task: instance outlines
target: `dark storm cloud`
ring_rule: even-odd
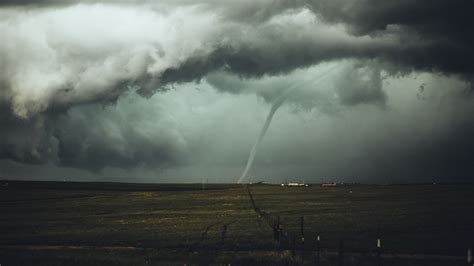
[[[293,2],[289,3],[266,1],[257,1],[255,5],[260,5],[263,15],[235,3],[221,4],[210,1],[193,5],[186,1],[175,3],[166,3],[168,8],[145,5],[83,5],[25,13],[17,10],[4,22],[3,31],[10,43],[4,47],[3,66],[14,73],[2,76],[3,89],[10,92],[15,112],[21,116],[27,116],[61,104],[66,106],[90,102],[115,99],[130,85],[141,86],[143,94],[149,95],[165,84],[198,80],[213,71],[222,69],[247,78],[281,74],[323,62],[352,58],[380,60],[391,71],[408,73],[413,70],[434,71],[460,75],[469,79],[473,70],[471,62],[474,57],[472,49],[472,34],[459,34],[465,28],[471,28],[472,20],[465,15],[472,2],[458,2],[451,4],[437,1],[422,16],[402,15],[422,12],[423,6],[405,1],[388,4],[365,1],[348,2],[342,1],[317,1],[309,3]],[[40,97],[29,92],[33,86],[37,86],[36,90],[44,90],[45,94]],[[438,9],[450,11],[449,18],[439,16]],[[238,14],[240,18],[260,17],[249,24],[246,19],[234,20]],[[81,13],[89,13],[90,22],[81,20]],[[120,24],[126,17],[133,24]],[[174,31],[166,31],[170,28],[176,27]],[[21,42],[21,46],[11,44]]]
[[[134,126],[144,126],[138,123],[131,123],[126,120],[132,119],[133,112],[128,111],[124,113],[120,109],[104,110],[99,106],[91,106],[85,106],[80,109],[69,112],[68,116],[63,116],[55,125],[55,135],[58,141],[58,165],[66,167],[85,168],[92,171],[101,171],[105,166],[127,168],[142,166],[147,167],[174,166],[185,163],[186,159],[182,152],[182,143],[177,143],[179,136],[173,136],[173,128],[166,130],[160,127],[154,127],[158,134],[152,134],[158,138],[153,138],[144,134],[145,130]],[[156,119],[156,123],[160,123],[164,119]],[[104,115],[94,115],[99,112]]]
[[[8,158],[18,162],[30,163],[34,164],[43,163],[50,161],[55,161],[57,154],[57,140],[52,136],[49,123],[51,118],[45,115],[37,116],[33,118],[26,120],[19,118],[15,115],[5,106],[0,106],[0,158]]]
[[[231,33],[222,35],[222,39],[231,38],[232,42],[221,42],[216,45],[214,51],[209,55],[191,57],[182,63],[182,68],[169,68],[165,79],[170,81],[186,79],[200,78],[210,70],[224,66],[229,66],[231,71],[248,75],[260,75],[266,73],[278,73],[328,60],[351,57],[380,58],[404,67],[409,71],[414,69],[471,75],[473,68],[470,62],[474,57],[474,53],[471,48],[474,43],[473,31],[474,23],[470,11],[474,9],[474,2],[467,0],[448,1],[440,0],[427,2],[406,0],[385,2],[367,0],[345,1],[341,0],[287,1],[228,1],[224,2],[207,0],[198,2],[192,1],[164,1],[159,6],[165,6],[171,9],[177,6],[198,6],[221,16],[221,23],[238,22],[234,27],[226,28]],[[272,27],[264,24],[269,19],[286,12],[290,12],[306,7],[310,8],[321,19],[329,24],[338,23],[344,26],[350,35],[359,36],[370,36],[372,42],[363,44],[356,39],[348,40],[335,38],[326,42],[329,47],[320,44],[317,40],[333,36],[323,36],[319,39],[316,32],[312,34],[304,28],[296,29],[291,26]],[[3,5],[24,5],[49,6],[80,3],[110,3],[131,5],[142,4],[151,10],[153,6],[149,1],[124,1],[107,2],[97,1],[2,1]],[[255,22],[257,27],[249,31],[237,26]],[[392,42],[379,42],[381,37],[392,37]],[[252,38],[262,39],[261,44]],[[242,37],[242,30],[247,31]],[[184,73],[178,75],[179,70]]]
[[[355,105],[367,103],[375,103],[383,106],[386,100],[386,96],[382,88],[382,80],[380,67],[375,64],[369,64],[358,64],[353,67],[346,68],[339,79],[336,80],[336,92],[338,95],[341,103],[345,105]]]
[[[0,116],[1,126],[0,157],[27,163],[53,162],[61,166],[84,168],[97,171],[107,166],[132,167],[143,165],[180,165],[188,162],[193,150],[173,129],[174,125],[163,127],[163,135],[153,137],[127,125],[131,111],[117,112],[105,111],[98,105],[118,102],[124,93],[133,90],[146,97],[186,82],[207,80],[214,88],[239,94],[251,91],[271,102],[287,87],[299,81],[289,78],[287,83],[252,83],[273,76],[291,75],[296,71],[326,62],[353,60],[361,64],[345,68],[334,83],[332,94],[304,89],[287,100],[307,111],[315,108],[331,113],[340,108],[335,102],[347,107],[374,104],[385,107],[388,97],[383,89],[382,70],[394,74],[424,71],[454,75],[471,82],[474,70],[473,34],[474,24],[470,11],[474,9],[474,1],[390,1],[362,0],[351,1],[333,0],[298,1],[163,1],[158,4],[148,1],[24,1],[0,1],[0,31],[4,40],[0,46]],[[468,123],[463,129],[439,139],[449,146],[454,135],[472,131]],[[462,136],[462,147],[472,147],[472,142]],[[253,91],[244,85],[246,81],[259,87]],[[379,156],[389,162],[398,156],[396,151],[393,157]],[[228,83],[230,77],[245,81]],[[436,151],[434,157],[445,158]],[[156,113],[158,124],[162,114]],[[420,150],[415,149],[409,154],[416,154]],[[144,112],[134,111],[138,117]],[[132,112],[136,106],[127,106]]]
[[[394,121],[388,130],[392,130],[402,135],[389,140],[382,142],[378,140],[369,149],[367,158],[371,158],[380,175],[391,177],[395,180],[402,177],[409,178],[415,180],[422,177],[433,180],[454,180],[461,181],[472,180],[474,173],[474,168],[471,162],[474,149],[474,142],[472,138],[474,131],[474,123],[470,117],[474,109],[474,104],[472,96],[468,89],[464,89],[458,97],[448,98],[447,102],[432,99],[423,101],[432,101],[433,105],[430,114],[414,114],[412,119],[398,121]],[[427,111],[426,109],[417,112]]]
[[[399,36],[402,41],[417,42],[420,46],[413,49],[403,49],[397,53],[384,55],[388,60],[416,69],[443,71],[453,73],[461,73],[471,75],[474,68],[472,61],[474,54],[471,48],[474,44],[474,20],[471,12],[474,8],[474,2],[469,0],[446,1],[442,0],[426,1],[412,1],[408,0],[394,1],[359,0],[355,1],[328,0],[311,1],[312,10],[331,23],[342,23],[355,35],[369,35],[373,36],[391,34]]]
[[[230,71],[246,75],[260,75],[266,73],[275,74],[327,60],[343,58],[378,58],[386,62],[392,63],[401,68],[396,71],[409,72],[413,70],[436,71],[452,74],[461,74],[468,78],[472,77],[474,52],[471,48],[474,44],[474,21],[470,11],[474,9],[474,1],[447,1],[439,0],[427,2],[406,0],[385,2],[371,0],[345,1],[318,0],[314,1],[299,1],[284,5],[278,0],[275,8],[269,8],[266,1],[261,2],[267,18],[293,8],[308,7],[324,21],[330,24],[337,23],[344,26],[350,35],[361,37],[368,35],[371,39],[366,43],[358,39],[343,39],[336,36],[320,36],[290,27],[255,27],[255,35],[263,42],[255,42],[252,33],[241,39],[238,30],[230,36],[237,36],[232,47],[223,46],[203,60],[193,58],[184,64],[184,70],[200,65],[205,72],[218,66],[226,65]],[[242,8],[234,8],[236,17],[256,17],[254,13]],[[226,13],[232,18],[232,14]],[[202,76],[195,72],[196,76]],[[322,44],[319,39],[323,39]]]

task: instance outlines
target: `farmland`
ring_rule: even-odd
[[[320,235],[321,265],[337,265],[341,239],[344,244],[344,265],[376,265],[374,257],[376,238],[381,239],[382,265],[465,265],[466,250],[474,244],[474,186],[465,184],[413,185],[360,185],[323,188],[319,186],[288,188],[272,185],[252,185],[248,187],[237,185],[207,184],[204,190],[201,184],[159,184],[81,183],[55,182],[10,182],[0,188],[0,265],[139,265],[228,264],[237,265],[260,264],[315,264],[315,236]],[[279,218],[286,235],[277,243],[269,219],[275,221]],[[302,248],[300,221],[304,216],[305,251],[303,260],[300,252]],[[264,214],[256,212],[250,200],[249,190],[253,196],[256,205]],[[291,239],[294,233],[296,239],[294,255]]]

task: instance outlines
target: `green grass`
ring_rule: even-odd
[[[47,182],[9,182],[9,188],[0,187],[0,265],[115,265],[212,264],[227,263],[247,265],[252,264],[284,264],[291,261],[290,253],[276,250],[272,231],[265,219],[254,212],[245,187],[233,185],[208,185],[204,192],[201,184],[167,185]],[[321,244],[329,254],[323,257],[324,265],[331,265],[337,262],[337,257],[330,254],[337,251],[340,236],[344,241],[346,251],[370,251],[374,249],[376,236],[381,236],[384,253],[414,253],[459,256],[464,255],[468,246],[472,246],[474,211],[474,185],[418,185],[319,187],[287,188],[265,185],[255,185],[250,187],[257,205],[264,211],[275,218],[279,215],[286,231],[300,236],[299,220],[304,215],[305,223],[306,249],[311,249],[316,233],[322,236]],[[345,265],[373,265],[373,255],[359,258],[355,255],[347,255]],[[423,265],[428,260],[387,259],[393,265]],[[464,265],[458,261],[436,261],[429,265]],[[126,250],[117,247],[131,247]]]

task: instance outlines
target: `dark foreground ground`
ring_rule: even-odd
[[[320,265],[340,265],[341,238],[344,265],[378,265],[377,259],[376,238],[381,240],[380,265],[466,265],[466,250],[474,245],[474,185],[419,185],[361,186],[283,188],[278,186],[252,185],[249,189],[254,199],[253,205],[246,187],[233,185],[207,185],[204,191],[201,185],[152,185],[95,183],[27,182],[9,182],[8,187],[0,186],[0,262],[1,266],[14,265],[168,265],[220,264],[243,265],[258,264],[277,265],[316,264],[316,236],[320,235]],[[279,218],[283,229],[279,242],[275,240],[271,224]],[[300,220],[304,215],[304,261],[302,255]],[[295,237],[295,251],[293,256],[293,233]]]

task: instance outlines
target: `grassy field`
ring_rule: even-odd
[[[166,185],[103,183],[31,182],[9,182],[9,186],[0,186],[0,265],[158,265],[227,264],[238,265],[261,264],[301,264],[300,217],[304,215],[305,264],[315,264],[314,248],[316,235],[321,235],[321,265],[338,265],[339,240],[343,238],[344,252],[344,265],[375,265],[375,240],[380,237],[382,246],[382,265],[466,265],[465,256],[467,248],[474,245],[474,185],[408,185],[372,186],[366,185],[323,188],[318,186],[293,188],[265,185],[253,185],[249,187],[258,208],[264,212],[263,216],[255,212],[246,187],[234,185],[207,185],[204,191],[201,184]],[[279,217],[287,237],[283,241],[282,249],[278,250],[269,220]],[[296,257],[291,254],[291,237],[294,232],[296,240]]]

